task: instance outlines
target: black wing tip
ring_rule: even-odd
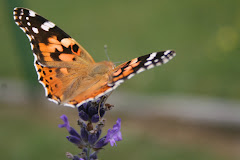
[[[23,9],[26,10],[30,10],[30,9],[22,7],[14,7],[13,11],[14,10],[15,11]]]
[[[164,50],[166,51],[157,52],[157,54],[161,54],[165,56],[169,56],[173,57],[177,55],[176,54],[175,50]]]
[[[22,12],[27,11],[31,11],[35,13],[36,14],[38,14],[30,9],[22,7],[14,7],[13,12],[13,14],[14,16],[21,13]]]
[[[168,53],[172,54],[176,54],[176,51],[171,49],[167,50],[156,52],[159,53],[167,53],[170,54]]]

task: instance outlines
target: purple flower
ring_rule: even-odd
[[[105,111],[107,111],[106,107],[104,107],[104,98],[106,98],[107,97],[103,97],[101,100],[93,102],[89,102],[82,105],[78,108],[79,117],[78,124],[80,128],[80,131],[78,132],[72,127],[70,125],[68,119],[66,115],[62,115],[60,118],[63,120],[63,124],[59,124],[59,128],[66,128],[70,135],[66,137],[70,142],[74,144],[80,149],[82,149],[82,152],[76,155],[71,155],[73,154],[69,153],[66,154],[69,159],[74,160],[96,160],[98,159],[97,155],[100,150],[109,143],[112,146],[116,145],[116,141],[120,141],[122,140],[122,136],[120,131],[121,127],[121,119],[119,118],[116,123],[113,127],[112,129],[109,129],[107,135],[106,135],[101,138],[100,137],[106,120],[103,117],[105,113]]]
[[[70,134],[71,135],[76,137],[80,139],[81,139],[80,135],[78,133],[75,129],[70,126],[68,119],[66,115],[62,115],[60,118],[63,120],[64,124],[59,124],[58,127],[60,128],[64,128],[65,127],[68,131]]]
[[[111,142],[109,143],[111,144],[109,145],[114,146],[114,143],[116,146],[116,141],[121,141],[122,139],[121,130],[120,132],[121,126],[121,120],[119,117],[116,123],[113,127],[113,129],[109,129],[107,134],[106,136],[105,143]]]
[[[84,120],[85,121],[92,121],[90,122],[95,123],[99,122],[100,118],[102,118],[104,116],[105,112],[104,103],[105,101],[102,99],[101,101],[99,100],[95,102],[90,102],[92,101],[83,104],[80,106],[78,108],[79,115],[80,119]]]
[[[87,113],[82,110],[79,112],[79,116],[82,120],[87,121],[88,121],[89,117]]]
[[[66,127],[66,128],[69,132],[71,129],[71,127],[70,127],[68,119],[66,115],[62,115],[60,118],[63,120],[64,124],[59,124],[58,127],[61,128]]]
[[[98,141],[94,146],[95,149],[101,149],[109,143],[107,142],[105,142],[106,136],[103,137],[99,140]]]
[[[83,145],[83,142],[82,142],[81,138],[74,136],[67,136],[66,138],[71,142],[80,147],[84,146]]]

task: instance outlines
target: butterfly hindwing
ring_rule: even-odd
[[[118,86],[126,80],[131,78],[135,75],[144,71],[152,68],[156,66],[159,66],[166,63],[173,58],[176,54],[175,52],[171,50],[167,50],[167,51],[158,52],[154,52],[150,54],[135,58],[130,61],[128,61],[118,66],[117,66],[112,75],[112,79],[110,83],[108,85],[113,87],[114,88],[118,87]]]
[[[80,106],[81,104],[90,100],[93,100],[98,98],[104,95],[106,95],[115,89],[122,83],[126,80],[131,78],[135,75],[144,71],[152,68],[156,66],[159,66],[166,63],[170,60],[176,55],[175,51],[169,50],[166,51],[156,52],[136,58],[135,58],[120,65],[113,69],[109,77],[109,81],[107,83],[104,81],[98,86],[102,86],[101,87],[93,89],[91,93],[91,94],[78,95],[75,99],[76,101],[74,102],[82,101],[82,103],[76,105],[76,106]],[[91,95],[91,97],[84,97],[84,95]]]

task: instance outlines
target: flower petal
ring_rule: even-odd
[[[81,139],[75,136],[67,136],[66,138],[71,142],[77,145],[80,145],[82,143]]]
[[[88,132],[85,127],[83,129],[82,127],[80,131],[82,139],[86,142],[88,141]]]
[[[115,143],[116,146],[116,141],[120,141],[122,140],[122,136],[120,131],[121,127],[121,121],[120,117],[117,121],[117,122],[113,127],[113,129],[109,129],[107,134],[106,136],[105,143],[111,142],[110,143],[110,144],[112,147]]]
[[[105,142],[106,136],[102,137],[94,146],[94,148],[100,149],[101,148],[108,144],[108,142]]]
[[[92,133],[94,134],[89,134],[88,137],[88,143],[92,145],[96,142],[98,137],[97,137],[96,133]]]
[[[89,120],[89,117],[87,113],[82,110],[79,112],[79,116],[82,120],[87,121]]]
[[[91,121],[93,123],[97,123],[99,120],[99,116],[100,115],[96,114],[92,116]]]
[[[69,132],[71,129],[71,127],[70,127],[68,119],[66,115],[62,115],[60,118],[63,120],[64,124],[59,124],[58,127],[61,128],[66,127],[66,128]]]
[[[75,136],[79,138],[81,138],[81,136],[79,134],[74,128],[70,127],[70,129],[69,134],[73,136]]]

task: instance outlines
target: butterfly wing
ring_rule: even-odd
[[[116,67],[112,74],[111,80],[108,84],[108,86],[110,86],[115,89],[117,87],[126,80],[131,78],[135,75],[144,71],[152,68],[156,66],[159,66],[166,63],[170,60],[176,55],[175,51],[169,50],[166,51],[156,52],[133,59],[122,64]]]
[[[53,23],[44,18],[33,11],[28,9],[22,8],[15,8],[13,13],[15,22],[26,34],[29,39],[31,47],[34,57],[34,63],[38,76],[39,81],[45,89],[45,93],[47,97],[51,100],[55,102],[60,103],[65,100],[67,95],[74,91],[70,88],[76,87],[77,84],[73,82],[78,76],[76,73],[81,67],[82,76],[87,75],[84,71],[87,65],[96,63],[95,62],[88,52],[79,44],[67,34]]]

